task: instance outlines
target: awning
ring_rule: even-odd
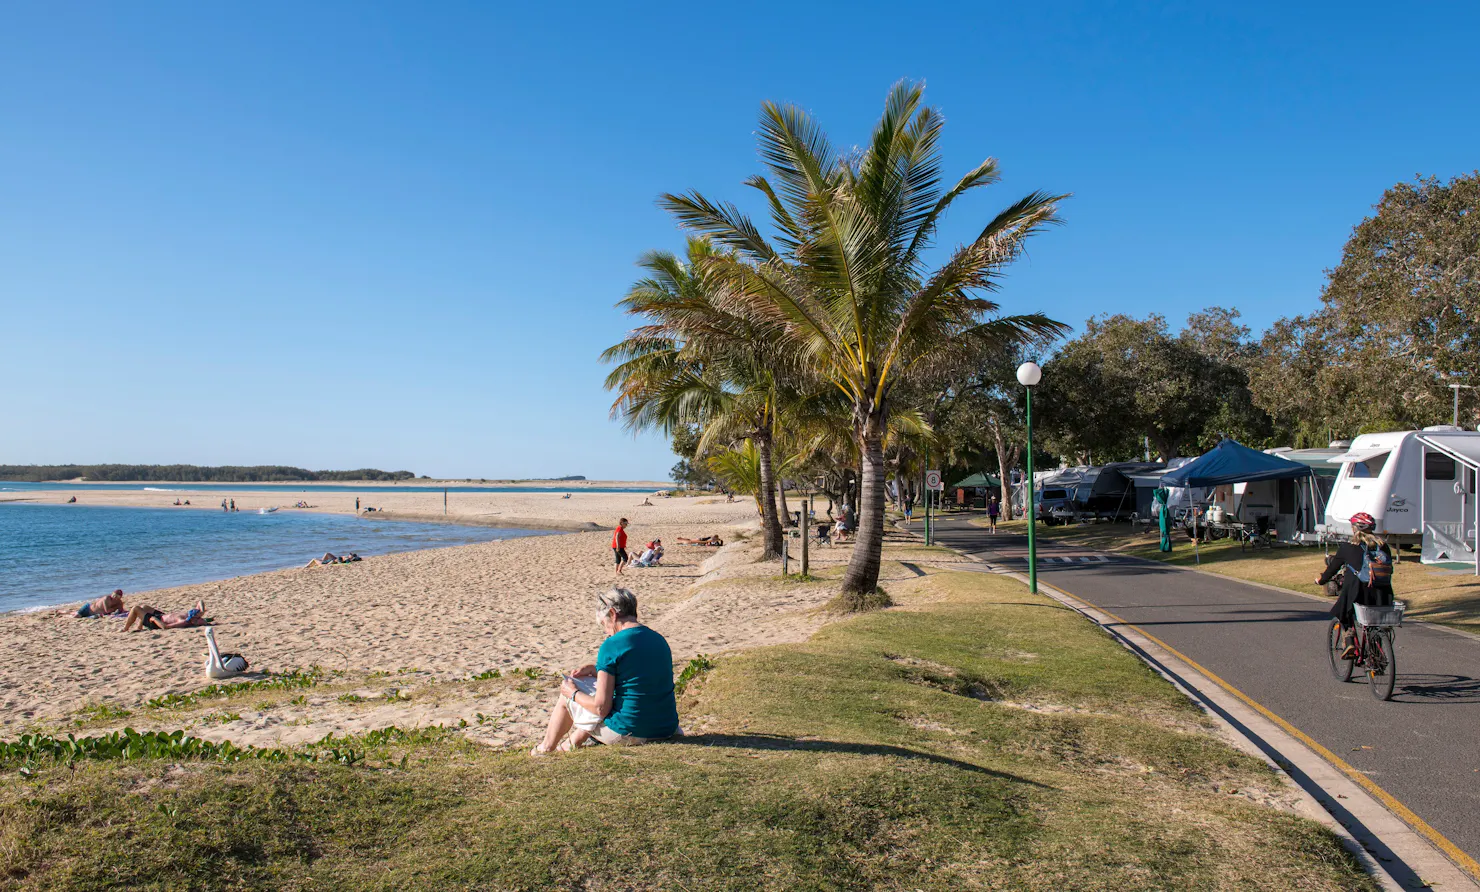
[[[1473,434],[1436,433],[1422,433],[1417,437],[1421,442],[1462,462],[1473,468],[1480,467],[1480,437]]]
[[[1165,486],[1209,487],[1233,483],[1296,478],[1310,476],[1311,470],[1307,466],[1246,447],[1230,439],[1225,439],[1209,452],[1163,476],[1162,481]]]
[[[1380,455],[1392,452],[1392,446],[1383,448],[1372,448],[1349,451],[1340,455],[1327,459],[1328,463],[1341,464],[1359,462],[1365,462]]]

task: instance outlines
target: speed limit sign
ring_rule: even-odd
[[[941,491],[944,489],[940,470],[927,470],[925,476],[925,485],[928,490],[937,491]]]

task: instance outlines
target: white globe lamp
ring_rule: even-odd
[[[1040,382],[1042,374],[1042,369],[1037,363],[1029,361],[1021,364],[1018,368],[1016,374],[1018,382],[1026,387],[1031,387],[1035,386]]]

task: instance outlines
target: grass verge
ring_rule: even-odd
[[[1207,734],[1201,713],[1153,672],[1083,618],[1007,579],[976,573],[933,573],[891,587],[899,608],[830,624],[807,642],[730,655],[690,674],[680,706],[690,735],[679,742],[632,748],[601,748],[541,759],[477,747],[455,733],[385,733],[332,743],[364,756],[350,766],[331,762],[39,761],[24,778],[11,763],[0,764],[0,885],[18,889],[186,888],[369,889],[1096,889],[1376,888],[1332,835],[1318,825],[1261,803],[1286,794],[1268,768]]]

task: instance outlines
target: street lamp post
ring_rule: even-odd
[[[1036,508],[1034,496],[1032,418],[1032,390],[1041,380],[1042,370],[1036,362],[1028,361],[1020,365],[1017,370],[1017,379],[1025,387],[1026,401],[1027,451],[1026,455],[1028,540],[1028,568],[1030,592],[1036,594],[1038,590],[1037,583],[1036,550]]]

